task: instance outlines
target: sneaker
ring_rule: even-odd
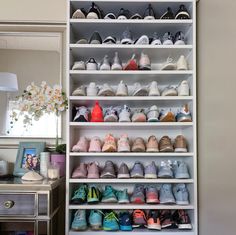
[[[92,1],[92,5],[89,10],[86,18],[89,19],[101,19],[102,17],[101,11],[100,10],[98,6],[93,2]]]
[[[187,210],[176,210],[173,214],[173,219],[175,220],[178,227],[178,229],[183,230],[191,230],[192,228],[192,226],[191,221],[187,212],[185,211]]]
[[[104,178],[116,178],[115,168],[113,162],[111,161],[106,161],[103,171],[101,172],[101,176],[99,177]]]
[[[91,58],[87,61],[86,66],[86,70],[92,70],[90,71],[94,70],[98,70],[98,65],[94,58]]]
[[[139,64],[139,70],[151,70],[151,62],[147,54],[145,54],[142,52],[140,57]]]
[[[192,119],[191,114],[188,108],[188,105],[187,104],[183,106],[181,110],[179,110],[176,116],[176,121],[179,122],[192,122]]]
[[[122,134],[118,141],[118,152],[130,152],[130,146],[129,139],[127,134],[123,134],[123,136]]]
[[[172,58],[168,57],[165,63],[162,65],[161,70],[176,70],[176,63],[174,63]]]
[[[87,198],[87,203],[91,204],[95,204],[99,202],[100,200],[100,198],[101,194],[99,188],[94,185],[89,185],[88,189]]]
[[[170,110],[161,110],[159,118],[160,122],[175,122],[175,114]]]
[[[78,9],[73,13],[72,18],[73,19],[85,19],[87,14],[84,8],[80,8],[82,9]]]
[[[128,86],[121,80],[119,84],[118,85],[116,93],[116,96],[128,96]]]
[[[138,45],[149,45],[149,39],[147,35],[143,35],[135,41],[135,44]]]
[[[135,84],[134,82],[133,90],[133,94],[131,95],[136,96],[146,96],[148,95],[148,91],[146,87],[142,86],[141,85],[140,83],[136,82]]]
[[[146,116],[144,112],[144,109],[137,109],[135,110],[134,111],[131,119],[132,121],[133,122],[146,122]]]
[[[98,210],[91,210],[89,216],[88,220],[90,225],[91,230],[96,231],[101,230],[102,228],[102,213],[103,215],[102,211]]]
[[[175,139],[174,145],[175,151],[176,152],[187,152],[187,142],[184,136],[182,135],[178,135]]]
[[[88,172],[87,177],[89,179],[98,179],[99,177],[99,168],[98,163],[94,162],[92,162],[88,164],[87,167]]]
[[[159,18],[162,19],[174,19],[174,15],[171,8],[169,7],[168,7],[166,12]]]
[[[128,28],[122,33],[121,40],[121,44],[133,44],[132,34],[130,30]]]
[[[159,204],[160,202],[158,198],[158,192],[156,187],[151,185],[148,185],[146,188],[146,203],[151,204]]]
[[[86,96],[85,88],[83,85],[78,87],[72,92],[72,96]]]
[[[136,161],[134,165],[133,166],[133,167],[130,172],[131,179],[132,178],[144,178],[144,168],[142,164],[143,163],[141,163],[137,161]]]
[[[87,138],[85,137],[80,137],[79,142],[78,140],[77,144],[72,147],[72,152],[88,152],[89,142]]]
[[[154,32],[153,35],[153,36],[150,41],[150,44],[153,45],[162,45],[161,39],[157,33],[158,32]]]
[[[109,36],[105,38],[102,43],[105,44],[116,44],[116,38],[112,36]]]
[[[143,15],[144,20],[155,20],[156,16],[155,18],[155,13],[151,5],[152,4],[149,4],[144,13],[144,17]]]
[[[105,110],[104,121],[105,122],[117,122],[118,120],[118,113],[116,109],[111,106],[112,107],[110,107]]]
[[[114,55],[113,61],[111,66],[111,70],[122,70],[122,64],[120,59],[118,55],[118,52],[115,52],[115,57]]]
[[[125,106],[120,110],[119,115],[119,122],[131,122],[130,116],[131,118],[131,110],[127,105],[123,105]]]
[[[129,213],[130,212],[126,212],[126,211],[124,212],[120,212],[119,216],[119,220],[120,230],[123,231],[132,231],[132,224],[131,217]]]
[[[86,178],[87,176],[87,172],[88,174],[87,169],[87,165],[84,163],[80,163],[79,166],[74,169],[71,177],[74,178]]]
[[[178,94],[176,88],[173,86],[168,86],[167,88],[166,86],[162,92],[161,96],[177,96]]]
[[[108,55],[105,55],[102,61],[100,66],[100,70],[107,71],[107,70],[111,70],[111,65],[110,64]]]
[[[177,70],[188,70],[188,66],[187,61],[184,55],[181,55],[177,62]]]
[[[160,170],[159,168],[158,177],[161,178],[173,178],[173,174],[171,161],[169,160],[167,161],[161,161]]]
[[[160,152],[173,152],[174,150],[171,140],[168,136],[164,136],[160,139],[159,144],[159,148]]]
[[[113,188],[112,186],[108,185],[105,186],[105,191],[103,191],[102,198],[101,202],[106,203],[117,203],[118,200],[117,199],[115,194],[116,192]]]
[[[173,33],[167,32],[164,34],[162,41],[163,39],[163,45],[173,45],[174,43],[174,38],[172,34]]]
[[[159,152],[158,143],[158,142],[157,138],[153,135],[151,135],[148,139],[148,141],[146,145],[146,152]]]
[[[98,90],[98,86],[97,88],[96,83],[92,82],[90,82],[90,84],[88,86],[86,92],[87,90],[87,96],[97,96]]]
[[[102,39],[100,35],[96,30],[92,35],[89,41],[90,44],[102,44]]]
[[[98,93],[98,96],[115,96],[115,93],[111,87],[106,83],[104,83],[104,84],[100,89]]]
[[[190,92],[190,90],[189,85],[187,80],[183,80],[180,84],[177,89],[178,91],[178,96],[189,96]]]
[[[142,16],[138,13],[136,13],[130,17],[130,19],[137,20],[143,19],[142,18]]]
[[[119,168],[118,171],[118,173],[117,178],[124,179],[130,178],[129,170],[128,166],[124,163],[122,163]]]
[[[137,62],[135,58],[135,54],[133,54],[130,60],[127,60],[129,61],[125,64],[124,69],[125,70],[138,70],[138,66]]]
[[[117,149],[116,140],[112,134],[107,134],[105,137],[104,144],[102,148],[102,152],[117,152]]]
[[[176,204],[181,205],[188,205],[189,203],[189,193],[187,188],[185,184],[176,184],[173,189],[174,195],[176,200]]]
[[[187,164],[183,161],[174,161],[173,166],[174,175],[176,179],[186,179],[190,178],[190,177]]]
[[[120,20],[126,20],[130,18],[130,14],[129,10],[127,10],[123,8],[121,8],[118,14],[118,15],[117,19]]]
[[[145,202],[145,196],[144,192],[145,194],[144,186],[142,185],[135,185],[133,192],[131,196],[131,200],[130,198],[131,203],[140,204],[144,204]]]
[[[91,122],[104,122],[103,114],[103,110],[102,110],[101,106],[100,106],[98,101],[95,101],[95,104],[93,108],[92,107],[91,118]]]
[[[116,191],[116,194],[118,201],[119,204],[126,204],[130,202],[129,199],[128,190],[126,189],[122,190],[120,190]]]
[[[109,13],[105,15],[104,19],[111,20],[117,19],[116,18],[116,17],[114,13]]]
[[[172,228],[170,229],[174,228],[177,228],[175,221],[174,221],[170,210],[161,210],[160,214],[160,218],[161,224],[162,229],[167,228],[167,229]]]
[[[72,70],[85,70],[86,69],[85,62],[83,61],[75,61],[72,67]]]
[[[135,139],[132,146],[132,152],[145,152],[146,149],[144,140],[142,139],[144,138],[139,137]]]
[[[150,85],[149,86],[149,91],[148,95],[151,96],[160,96],[160,92],[158,88],[158,85],[156,81],[152,81]]]
[[[172,192],[172,185],[170,184],[162,184],[160,190],[160,203],[163,204],[175,204],[175,199]]]
[[[186,5],[181,4],[178,11],[177,12],[175,16],[175,19],[190,19],[190,15],[187,10],[185,6]]]
[[[185,45],[185,37],[182,31],[178,31],[175,35],[174,43],[175,42],[174,44],[177,45]]]
[[[89,44],[88,40],[86,38],[82,38],[77,41],[76,40],[76,44]]]
[[[90,142],[89,150],[87,151],[92,152],[101,152],[102,144],[102,143],[99,137],[95,136],[94,138],[93,136]]]
[[[87,229],[86,212],[86,210],[77,210],[74,215],[74,218],[72,222],[71,229],[75,231],[83,231]]]
[[[103,230],[106,231],[115,231],[119,230],[119,223],[118,223],[119,221],[116,215],[113,211],[106,213],[103,220]]]
[[[161,225],[159,216],[159,212],[156,210],[149,210],[148,214],[147,223],[147,228],[151,230],[161,230]]]
[[[142,210],[134,210],[132,215],[133,221],[133,223],[132,227],[136,228],[146,226],[147,222],[145,214],[146,213]]]
[[[71,199],[71,204],[82,204],[86,202],[87,196],[87,191],[88,189],[86,184],[81,185],[76,191],[75,190]]]
[[[89,118],[90,112],[88,108],[84,106],[79,106],[81,107],[75,107],[76,111],[76,114],[73,119],[73,122],[89,122]]]
[[[149,122],[157,122],[159,121],[158,116],[159,118],[159,113],[158,109],[156,105],[154,105],[152,106],[148,109],[146,113],[148,123]]]

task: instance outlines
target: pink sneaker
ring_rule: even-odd
[[[116,152],[117,150],[116,140],[112,134],[107,134],[105,138],[103,147],[102,148],[102,152]]]
[[[99,177],[99,167],[97,162],[92,162],[89,164],[88,165],[87,170],[88,168],[88,173],[87,178],[94,179],[100,178]]]
[[[80,163],[80,165],[76,168],[74,170],[72,174],[72,178],[86,178],[87,176],[87,172],[88,174],[87,169],[87,165],[84,163]]]
[[[73,146],[72,151],[75,152],[87,152],[88,150],[89,142],[87,138],[85,137],[80,137],[80,138],[76,145]]]
[[[132,122],[146,122],[146,116],[143,109],[138,109],[134,111],[132,118],[131,117]]]
[[[129,139],[127,134],[123,134],[123,136],[122,134],[118,141],[118,152],[130,152],[130,146]]]
[[[92,138],[90,142],[89,151],[90,152],[101,152],[101,148],[102,144],[100,138],[96,136]]]

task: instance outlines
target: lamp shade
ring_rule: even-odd
[[[4,72],[0,72],[0,91],[4,91],[13,92],[18,91],[18,85],[17,78],[16,74]]]

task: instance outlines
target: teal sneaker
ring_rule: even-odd
[[[91,210],[90,212],[89,219],[89,223],[92,231],[93,230],[101,230],[102,228],[102,213],[103,215],[102,211],[98,210]]]
[[[107,203],[117,203],[117,199],[115,193],[116,193],[115,189],[111,186],[107,185],[106,187],[105,185],[105,191],[103,192],[102,201],[102,202]]]
[[[85,210],[77,210],[74,215],[74,217],[71,227],[72,230],[78,231],[82,231],[87,229],[86,212]]]
[[[86,184],[84,184],[80,186],[74,193],[72,198],[71,199],[71,204],[81,204],[85,203],[87,198],[87,194],[88,188]]]
[[[100,200],[100,198],[101,194],[99,189],[97,189],[99,188],[93,185],[90,185],[88,189],[87,200],[87,202],[91,204],[95,204],[99,202]]]
[[[118,203],[123,204],[131,202],[129,200],[128,190],[126,189],[122,190],[120,190],[116,192],[116,195],[118,199]]]
[[[115,231],[119,230],[119,226],[118,219],[116,215],[112,210],[111,212],[106,214],[103,221],[103,230],[108,231]]]

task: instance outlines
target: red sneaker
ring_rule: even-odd
[[[91,122],[104,122],[103,113],[102,108],[100,106],[98,101],[96,101],[95,104],[94,108],[92,109],[91,118]]]
[[[137,62],[135,58],[135,54],[133,54],[132,57],[127,63],[124,67],[124,70],[138,70],[138,66]]]

